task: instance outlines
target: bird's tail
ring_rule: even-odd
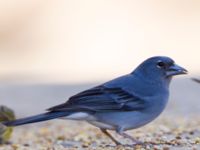
[[[17,126],[26,124],[39,122],[44,121],[45,121],[57,118],[62,117],[69,115],[69,112],[48,112],[46,113],[45,113],[29,117],[24,118],[11,121],[3,122],[2,123],[7,126]]]

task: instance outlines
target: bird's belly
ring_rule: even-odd
[[[93,125],[102,129],[106,129],[113,130],[115,129],[115,127],[109,124],[104,123],[96,121],[89,121],[89,123]]]
[[[133,111],[134,112],[128,111],[130,112],[119,112],[105,113],[107,114],[102,113],[96,114],[95,117],[98,120],[94,122],[89,122],[92,124],[100,128],[108,129],[113,130],[117,129],[118,128],[122,128],[125,130],[134,129],[143,126],[148,123],[155,119],[158,115],[152,115],[152,113],[145,112],[141,112]]]

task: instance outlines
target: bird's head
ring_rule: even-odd
[[[153,81],[158,80],[170,80],[173,76],[182,74],[186,74],[187,72],[187,70],[180,66],[176,64],[175,63],[171,58],[164,56],[156,56],[148,59],[141,63],[132,73],[133,75],[133,73],[142,77],[144,77],[144,79],[148,79]]]

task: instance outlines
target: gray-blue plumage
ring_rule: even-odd
[[[164,109],[167,103],[169,95],[169,86],[172,76],[180,74],[185,74],[187,71],[183,68],[175,64],[171,58],[162,56],[158,56],[156,57],[152,57],[146,60],[142,63],[131,73],[112,80],[98,86],[82,92],[69,98],[67,102],[63,104],[49,108],[47,113],[13,121],[3,123],[8,126],[14,126],[58,118],[81,120],[84,120],[98,127],[107,135],[117,144],[120,144],[105,130],[109,129],[114,130],[121,135],[125,137],[133,139],[128,135],[123,132],[126,130],[137,128],[146,124],[155,119]]]

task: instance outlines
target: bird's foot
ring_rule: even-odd
[[[123,132],[119,134],[125,138],[130,139],[134,144],[135,145],[139,145],[144,144],[144,143],[136,139],[124,132]]]

